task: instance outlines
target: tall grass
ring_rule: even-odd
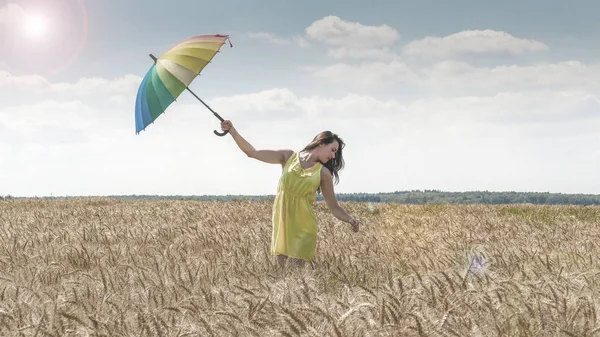
[[[271,232],[271,203],[256,201],[127,201],[100,199],[11,200],[0,202],[0,336],[587,336],[600,335],[599,306],[600,207],[551,206],[408,205],[345,203],[344,207],[362,221],[361,233],[352,233],[348,225],[336,220],[321,202],[315,206],[320,221],[317,266],[277,271],[269,252]]]

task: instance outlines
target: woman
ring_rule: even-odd
[[[359,222],[348,214],[340,206],[335,198],[333,186],[333,177],[338,183],[339,177],[338,173],[344,166],[342,150],[345,145],[338,136],[328,131],[321,132],[300,153],[292,150],[257,150],[240,135],[229,120],[225,120],[220,124],[223,131],[228,130],[238,146],[248,157],[272,164],[281,164],[283,171],[278,183],[277,192],[274,203],[272,216],[273,226],[271,249],[272,254],[276,256],[276,262],[279,267],[289,263],[300,265],[307,261],[313,261],[315,256],[317,236],[317,220],[312,206],[316,198],[316,193],[321,192],[332,214],[338,219],[350,224],[354,232],[359,231]]]

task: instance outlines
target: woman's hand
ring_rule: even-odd
[[[233,129],[233,125],[231,121],[229,120],[225,120],[221,123],[221,127],[222,131],[231,131],[229,130]]]
[[[359,230],[359,221],[351,217],[350,222],[352,229],[354,232],[358,232]]]

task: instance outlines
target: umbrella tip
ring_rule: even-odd
[[[228,34],[216,34],[217,37],[225,37],[225,38],[229,43],[230,47],[234,47],[233,46],[231,42],[230,37]]]

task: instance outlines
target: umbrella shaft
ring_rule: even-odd
[[[195,97],[205,106],[222,122],[225,120],[219,115],[219,114],[214,111],[201,99],[192,91],[187,87],[185,88]]]

